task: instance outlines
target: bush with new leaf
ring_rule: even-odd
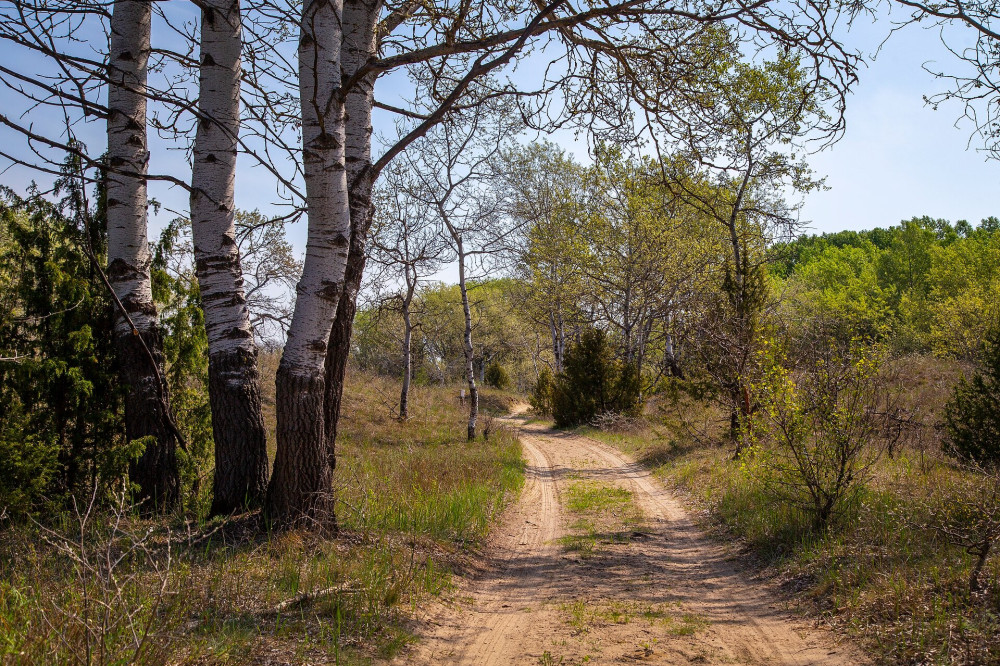
[[[486,367],[484,380],[486,384],[491,387],[502,390],[509,388],[511,384],[511,380],[509,375],[505,368],[497,362],[493,362]]]
[[[544,366],[539,373],[537,380],[529,398],[529,401],[533,410],[540,415],[547,415],[552,413],[552,406],[554,386],[554,378],[550,369]]]

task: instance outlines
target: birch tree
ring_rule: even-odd
[[[263,499],[269,473],[257,362],[257,352],[243,286],[243,278],[235,225],[235,185],[238,148],[242,36],[239,0],[207,0],[202,3],[200,72],[198,109],[200,114],[193,149],[192,187],[190,201],[196,272],[204,311],[209,351],[209,388],[215,456],[212,514],[220,514],[259,504]]]
[[[130,478],[138,485],[140,499],[159,507],[169,507],[177,501],[179,485],[176,451],[178,440],[172,423],[162,370],[163,354],[156,307],[153,301],[150,274],[151,256],[147,236],[147,194],[145,178],[148,158],[145,90],[150,47],[151,3],[147,0],[115,0],[110,24],[109,81],[107,126],[108,142],[107,210],[108,226],[108,278],[124,310],[116,324],[117,343],[123,379],[128,388],[125,404],[127,437],[131,440],[146,438],[143,454],[131,465]]]
[[[341,94],[341,52],[344,16],[342,0],[306,0],[302,8],[298,56],[302,127],[302,157],[308,220],[308,237],[302,276],[297,287],[297,299],[276,379],[277,450],[266,502],[267,515],[280,522],[314,521],[322,525],[333,522],[332,481],[333,461],[325,446],[324,399],[324,368],[329,340],[343,287],[351,233],[351,225],[345,157],[345,106]]]
[[[478,415],[478,387],[476,381],[472,310],[469,297],[471,272],[487,267],[501,251],[510,247],[514,239],[497,197],[491,165],[503,146],[503,138],[516,133],[517,126],[504,106],[483,105],[472,111],[465,123],[443,123],[425,139],[416,144],[409,159],[420,185],[414,195],[431,209],[438,220],[457,266],[464,321],[463,346],[465,358],[465,376],[469,392],[468,440],[473,441],[476,436]]]
[[[414,300],[421,282],[438,270],[444,251],[444,242],[432,211],[428,206],[412,195],[416,185],[414,177],[405,171],[405,164],[400,168],[391,168],[378,193],[380,204],[372,234],[369,253],[374,264],[384,268],[388,278],[397,282],[398,290],[390,299],[398,308],[402,318],[403,329],[401,345],[402,377],[399,406],[399,419],[409,419],[409,392],[413,369],[413,334],[416,324],[413,319]]]

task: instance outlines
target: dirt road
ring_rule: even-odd
[[[595,441],[529,424],[520,429],[528,465],[526,487],[519,502],[509,511],[491,549],[493,560],[486,571],[465,583],[454,598],[433,610],[423,623],[421,643],[401,659],[401,663],[474,665],[607,663],[836,665],[866,663],[852,647],[837,643],[831,635],[790,616],[768,587],[748,581],[724,555],[724,550],[701,534],[675,499],[650,474],[612,448]]]

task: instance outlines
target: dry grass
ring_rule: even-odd
[[[775,503],[766,466],[753,459],[733,462],[730,448],[694,441],[674,423],[655,424],[639,434],[612,434],[591,430],[587,434],[608,442],[645,461],[660,477],[675,486],[705,520],[705,524],[730,541],[736,536],[742,543],[741,558],[777,578],[803,606],[863,641],[879,664],[999,664],[1000,655],[1000,557],[994,556],[983,573],[984,593],[971,594],[968,582],[974,558],[945,539],[928,525],[964,491],[968,474],[940,456],[940,429],[934,425],[959,371],[952,364],[923,356],[900,361],[904,404],[913,410],[919,426],[893,454],[882,459],[861,496],[828,531],[817,534],[799,508]]]
[[[79,524],[72,515],[55,518],[48,536],[40,525],[9,528],[0,533],[0,663],[31,664],[92,663],[96,664],[165,663],[232,664],[297,663],[366,663],[395,654],[410,641],[409,620],[416,605],[450,586],[451,575],[482,542],[493,520],[523,482],[523,465],[516,436],[508,430],[495,431],[489,442],[465,443],[464,413],[457,400],[457,389],[414,387],[411,419],[403,424],[393,417],[394,382],[357,375],[349,380],[340,435],[337,474],[341,535],[331,539],[304,532],[265,533],[255,514],[197,525],[178,519],[151,521],[113,512],[91,517],[81,540]],[[107,608],[135,619],[102,632],[96,611]],[[144,546],[106,567],[138,539]],[[81,576],[82,570],[103,571],[102,575]]]

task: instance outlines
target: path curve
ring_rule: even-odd
[[[436,607],[421,625],[422,643],[399,659],[399,663],[473,665],[609,663],[702,664],[779,664],[793,666],[867,664],[858,649],[786,612],[769,586],[749,581],[719,545],[710,540],[695,526],[680,503],[646,469],[617,450],[591,439],[526,423],[519,432],[527,463],[525,488],[518,502],[509,509],[491,546],[491,561],[485,571],[463,583],[454,598]],[[566,549],[559,541],[580,527],[562,504],[569,484],[582,482],[627,489],[644,515],[642,525],[621,542],[610,540],[588,558]]]

